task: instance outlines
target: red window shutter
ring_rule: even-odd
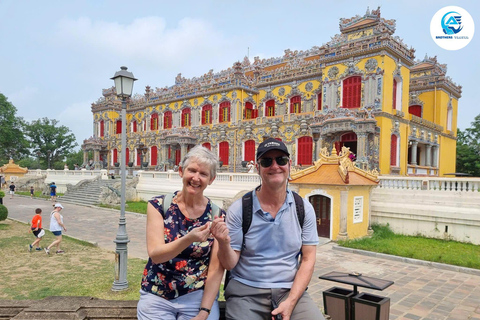
[[[307,165],[312,165],[312,157],[313,143],[313,139],[310,137],[305,136],[307,137],[303,137],[299,138],[298,143],[298,164]]]
[[[224,141],[219,144],[219,157],[220,159],[223,163],[223,165],[228,165],[229,157],[229,146],[228,142]]]
[[[181,151],[180,149],[176,149],[175,152],[175,165],[179,165],[181,158]]]
[[[255,141],[253,140],[248,140],[246,141],[245,142],[245,150],[244,161],[255,161]]]
[[[125,157],[126,164],[128,164],[129,160],[129,148],[126,148],[126,152]]]
[[[157,152],[158,154],[157,148],[156,146],[152,146],[151,149],[151,164],[152,166],[156,166],[157,164]]]
[[[396,135],[392,135],[391,138],[391,161],[390,165],[393,166],[397,166],[397,141],[398,139]]]
[[[419,105],[411,105],[413,106],[409,106],[409,113],[418,117],[421,117],[422,115],[422,107]]]
[[[166,111],[164,115],[164,129],[170,129],[172,126],[172,112],[170,111]]]
[[[140,156],[140,152],[137,148],[137,154],[136,165],[141,165]]]
[[[133,123],[133,132],[137,132],[137,123],[135,120]]]
[[[201,145],[209,150],[211,150],[211,144],[209,143],[204,143]]]
[[[121,120],[117,120],[116,123],[116,134],[121,134],[122,130],[122,122]]]
[[[258,109],[254,109],[253,112],[253,117],[254,119],[258,117]]]
[[[104,121],[102,121],[104,120],[100,121],[100,137],[104,137]]]
[[[265,104],[265,116],[274,116],[275,114],[275,102],[273,99],[268,101]]]
[[[290,113],[301,113],[301,97],[299,96],[294,96],[296,97],[292,97],[290,101]],[[298,105],[297,111],[296,109],[295,107],[297,103]]]
[[[361,100],[361,76],[354,76],[349,78],[348,78],[343,81],[343,108],[359,108]]]
[[[205,123],[205,107],[203,107],[202,110],[202,117],[201,122],[203,126]]]
[[[113,163],[117,163],[118,161],[117,162],[118,158],[118,151],[119,150],[115,149],[113,151]]]
[[[317,97],[317,110],[322,110],[322,93],[321,90]]]

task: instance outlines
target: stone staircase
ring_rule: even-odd
[[[109,179],[107,180],[98,179],[82,183],[78,187],[76,186],[67,191],[64,195],[58,198],[58,202],[63,202],[76,204],[83,205],[94,205],[100,203],[100,195],[102,191],[102,187],[113,187],[113,184],[120,181],[119,179]]]

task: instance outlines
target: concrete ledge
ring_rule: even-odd
[[[480,270],[478,269],[469,268],[452,265],[434,262],[402,257],[380,253],[356,249],[342,247],[336,244],[335,243],[332,247],[333,250],[335,250],[368,256],[396,261],[418,265],[425,266],[451,271],[458,272],[480,276]]]
[[[107,300],[103,300],[90,297],[64,297],[55,296],[49,297],[42,300],[0,300],[0,319],[30,320],[51,319],[73,319],[77,320],[84,319],[137,319],[136,312],[137,301]]]

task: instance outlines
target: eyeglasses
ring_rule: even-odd
[[[287,164],[289,161],[289,157],[287,156],[277,156],[279,157],[272,158],[268,157],[259,159],[258,161],[259,163],[262,167],[266,168],[270,167],[273,163],[274,158],[275,160],[275,161],[279,166],[283,166]]]

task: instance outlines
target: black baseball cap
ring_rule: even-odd
[[[291,156],[290,155],[286,146],[283,142],[273,138],[268,138],[268,139],[262,142],[259,146],[257,150],[256,157],[257,160],[263,156],[266,153],[272,150],[277,150],[281,151],[287,155],[287,156]]]

